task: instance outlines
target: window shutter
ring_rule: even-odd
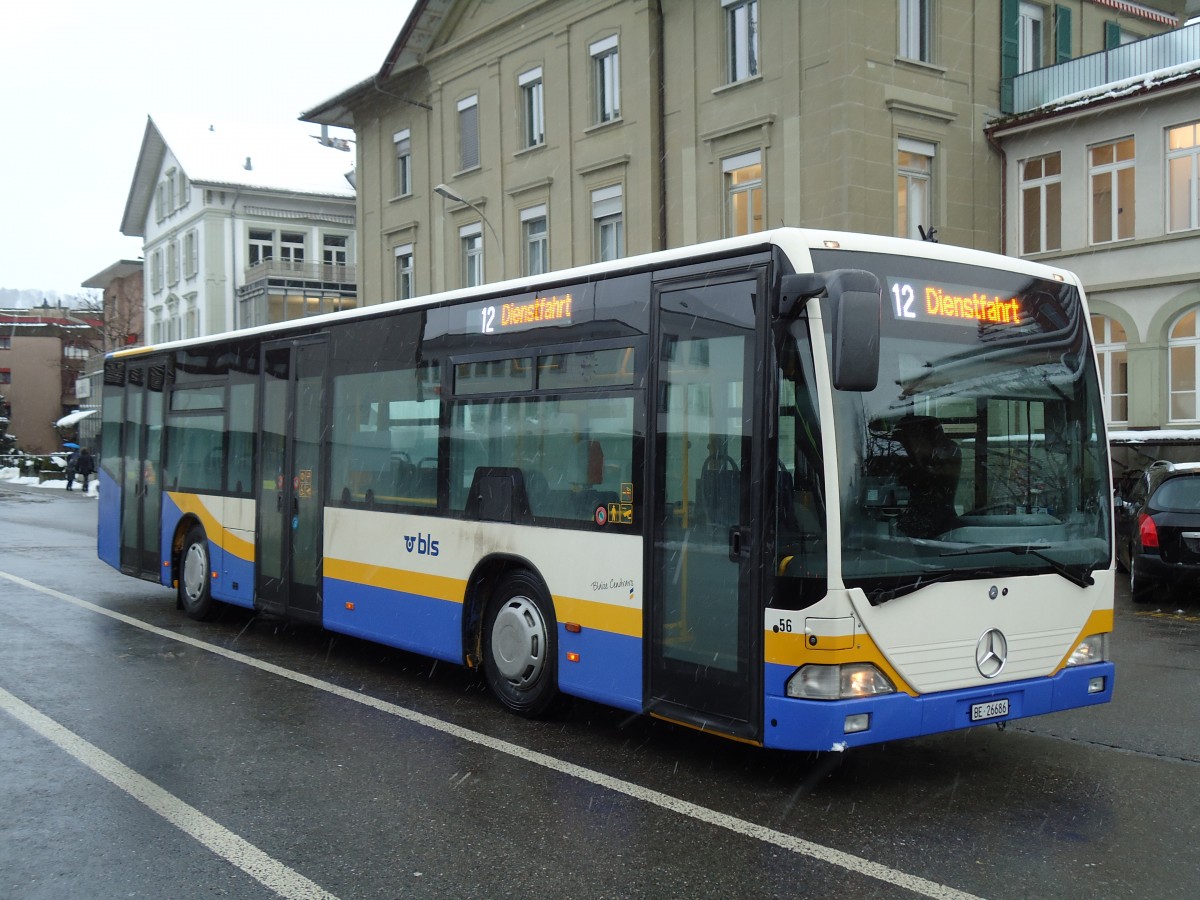
[[[1001,0],[1001,82],[1000,103],[1002,112],[1011,113],[1014,109],[1014,80],[1019,70],[1019,0]]]
[[[1056,51],[1055,60],[1056,64],[1068,61],[1072,58],[1071,51],[1071,26],[1072,10],[1068,7],[1059,4],[1055,10],[1055,37]]]
[[[1117,48],[1121,45],[1121,29],[1117,21],[1104,21],[1104,42],[1106,50]]]

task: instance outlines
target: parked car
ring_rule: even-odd
[[[1130,573],[1133,602],[1143,603],[1165,597],[1172,589],[1193,581],[1200,581],[1200,463],[1178,463],[1159,461],[1149,466],[1136,481],[1127,497],[1117,496],[1115,504],[1118,564]]]

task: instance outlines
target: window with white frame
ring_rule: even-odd
[[[248,245],[248,260],[250,266],[256,266],[274,258],[274,232],[270,230],[250,228],[249,232]]]
[[[1193,307],[1178,318],[1170,331],[1168,345],[1169,377],[1169,421],[1174,422],[1193,422],[1200,418],[1198,414],[1197,387],[1200,382],[1200,334],[1197,326],[1198,308]]]
[[[157,249],[153,252],[151,268],[151,288],[152,292],[158,292],[162,290],[165,282],[164,273],[164,262],[162,249]]]
[[[403,129],[393,134],[395,158],[395,196],[400,197],[409,196],[412,192],[412,158],[410,129]]]
[[[459,227],[459,234],[462,262],[462,285],[467,288],[481,285],[484,281],[484,266],[482,228],[480,221]]]
[[[175,201],[176,208],[181,208],[187,205],[190,197],[189,190],[190,186],[186,174],[181,171],[177,172],[176,189],[177,191]]]
[[[1174,231],[1200,228],[1200,122],[1168,128],[1167,155],[1168,179],[1168,231]]]
[[[151,343],[162,343],[164,340],[163,309],[160,305],[151,309],[151,326],[150,330],[151,338]]]
[[[529,148],[541,145],[545,140],[544,105],[544,86],[541,66],[518,75],[518,82],[521,98],[522,132],[522,148]]]
[[[613,35],[589,45],[589,54],[592,61],[593,83],[593,120],[597,125],[616,120],[620,117],[620,87],[618,41],[617,35]]]
[[[615,260],[624,256],[623,220],[623,189],[620,184],[592,191],[591,195],[595,260],[599,262]]]
[[[395,298],[400,300],[409,299],[415,296],[414,265],[414,246],[412,242],[394,247]]]
[[[1134,137],[1124,139],[1089,148],[1089,170],[1091,197],[1090,211],[1091,221],[1091,243],[1096,244],[1131,238],[1134,234],[1135,168],[1134,152],[1135,146]]]
[[[459,170],[464,171],[480,167],[480,153],[478,119],[478,95],[473,95],[457,102],[458,117],[459,159]]]
[[[165,181],[161,181],[156,185],[155,199],[156,220],[161,222],[165,217],[167,210],[166,185]]]
[[[300,232],[282,232],[280,236],[280,259],[285,269],[300,270],[305,260],[305,235]]]
[[[184,330],[183,337],[188,338],[200,337],[199,312],[197,306],[197,295],[193,293],[185,296],[185,303],[186,309],[184,323]]]
[[[761,151],[756,150],[722,160],[725,201],[725,236],[738,236],[763,230],[764,222],[763,202],[764,198]]]
[[[721,0],[725,15],[727,71],[727,81],[732,83],[759,75],[759,39],[758,0]]]
[[[1096,354],[1098,359],[1106,420],[1111,424],[1126,424],[1128,420],[1129,399],[1128,376],[1127,337],[1123,326],[1117,320],[1095,313],[1091,318]]]
[[[549,271],[548,258],[548,225],[546,205],[542,204],[522,210],[520,214],[522,231],[523,251],[524,275],[538,275]]]
[[[898,30],[899,42],[898,55],[902,58],[927,62],[932,62],[931,46],[932,42],[931,4],[932,0],[899,0],[899,15]]]
[[[166,307],[165,340],[170,341],[180,340],[182,334],[181,321],[179,311],[179,299],[176,295],[172,295],[167,298]]]
[[[180,276],[179,242],[175,240],[171,240],[167,246],[167,278],[168,284],[173,285],[178,283]]]
[[[349,240],[346,235],[330,234],[323,234],[322,239],[322,260],[325,270],[323,277],[333,280],[343,281],[347,278],[346,268],[348,264],[348,244]]]
[[[1055,152],[1021,161],[1019,165],[1021,201],[1020,214],[1021,254],[1030,254],[1061,249],[1061,161],[1059,152]]]
[[[1018,24],[1018,50],[1019,72],[1023,73],[1041,68],[1043,64],[1043,53],[1045,10],[1040,4],[1022,0],[1019,5]]]
[[[198,235],[196,230],[192,229],[185,234],[183,244],[183,264],[185,277],[195,277],[198,273]]]
[[[898,236],[918,239],[922,238],[922,227],[927,235],[933,223],[933,170],[936,148],[935,144],[901,137],[897,145],[897,203],[896,232]]]

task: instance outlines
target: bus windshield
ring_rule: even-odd
[[[936,581],[973,577],[1053,573],[1081,586],[1092,583],[1091,571],[1108,565],[1110,557],[1110,502],[1100,393],[1082,301],[1074,286],[1002,270],[896,256],[822,251],[813,254],[818,271],[840,268],[870,269],[878,278],[883,292],[879,382],[873,392],[834,391],[841,519],[841,565],[845,586],[863,588],[872,603],[882,603]]]

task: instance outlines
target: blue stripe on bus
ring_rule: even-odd
[[[97,551],[99,559],[120,571],[121,489],[115,480],[101,468],[98,473],[99,491],[98,508]]]
[[[323,625],[327,629],[459,664],[463,663],[462,618],[462,604],[415,594],[325,577],[323,581]]]
[[[1063,669],[1055,675],[913,697],[906,694],[893,694],[853,700],[833,701],[798,700],[770,693],[765,697],[764,746],[779,749],[804,750],[831,750],[909,738],[1108,702],[1112,697],[1115,666],[1111,663],[1099,663]],[[1009,700],[1009,715],[973,723],[969,720],[971,705],[997,699]],[[844,734],[844,722],[847,715],[870,713],[870,727],[866,731]],[[780,669],[785,679],[794,669],[768,665],[767,684],[782,684]],[[1105,680],[1104,691],[1088,693],[1089,681],[1102,675]]]
[[[595,701],[634,712],[642,712],[642,643],[641,638],[585,627],[578,633],[567,632],[564,625],[559,624],[559,684],[562,691],[571,695]],[[579,653],[579,662],[567,661],[568,652]]]

